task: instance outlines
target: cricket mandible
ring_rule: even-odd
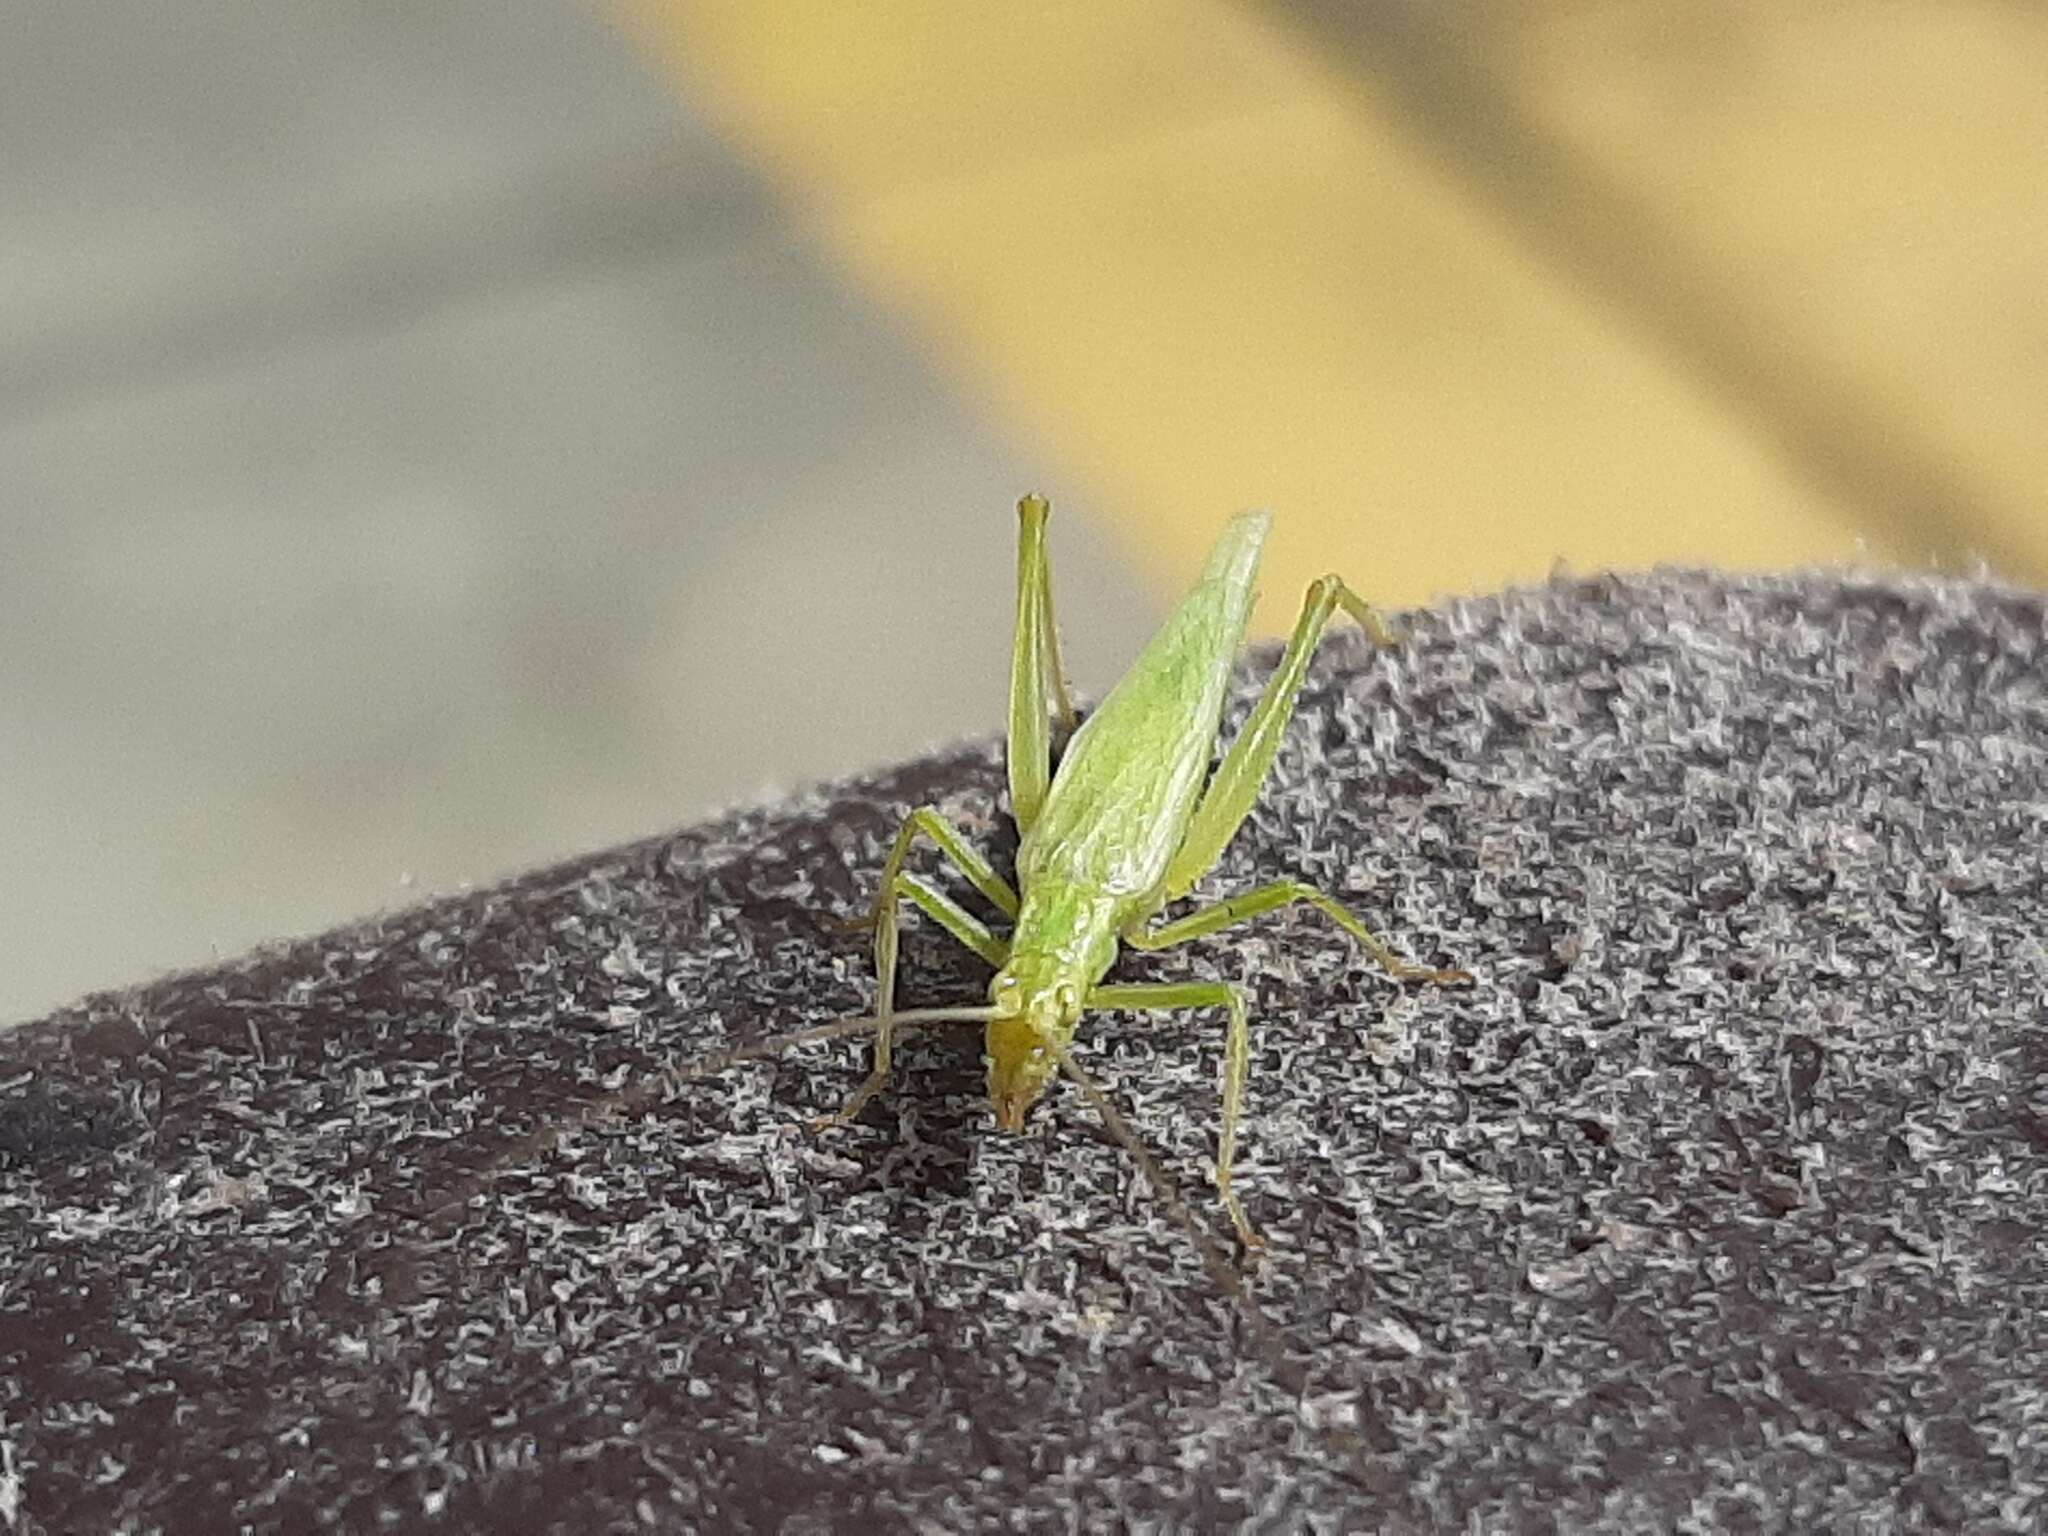
[[[1232,1169],[1250,1060],[1250,1015],[1244,990],[1224,981],[1104,983],[1122,945],[1155,951],[1195,940],[1295,903],[1307,903],[1335,922],[1396,980],[1470,984],[1466,970],[1427,968],[1402,959],[1341,902],[1302,880],[1278,880],[1163,922],[1155,921],[1214,866],[1251,809],[1274,761],[1313,652],[1331,619],[1341,610],[1384,647],[1395,638],[1377,612],[1335,574],[1314,580],[1276,670],[1213,774],[1208,773],[1234,662],[1244,639],[1270,514],[1249,511],[1234,518],[1218,538],[1203,573],[1114,688],[1074,732],[1053,772],[1053,719],[1075,723],[1054,623],[1045,498],[1031,494],[1020,501],[1016,620],[1009,699],[1007,769],[1012,808],[1020,836],[1013,887],[934,806],[913,810],[893,842],[872,907],[854,926],[873,928],[878,986],[873,1020],[875,1041],[872,1071],[828,1126],[850,1122],[888,1080],[895,1027],[947,1020],[985,1022],[989,1097],[998,1125],[1016,1132],[1055,1076],[1066,1073],[1109,1115],[1108,1100],[1070,1054],[1079,1023],[1087,1012],[1218,1008],[1227,1015],[1223,1101],[1214,1183],[1245,1247],[1262,1246],[1232,1185]],[[986,1008],[895,1010],[900,905],[906,900],[996,969]],[[914,842],[927,838],[1012,925],[1002,936],[931,882],[904,867]]]

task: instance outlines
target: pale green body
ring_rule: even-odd
[[[1235,517],[1219,538],[1203,574],[1109,695],[1073,735],[1053,776],[1050,715],[1072,716],[1058,657],[1044,539],[1047,504],[1031,496],[1020,503],[1018,612],[1010,697],[1009,781],[1021,837],[1015,890],[930,806],[913,812],[893,846],[873,911],[879,988],[875,1069],[836,1120],[850,1120],[885,1081],[889,1065],[899,901],[906,898],[997,968],[987,1010],[930,1010],[929,1017],[986,1017],[991,1101],[1000,1124],[1016,1130],[1051,1078],[1064,1069],[1109,1109],[1068,1052],[1084,1011],[1221,1006],[1230,1015],[1217,1183],[1246,1244],[1257,1243],[1229,1181],[1249,1054],[1248,1014],[1242,991],[1224,982],[1105,985],[1121,944],[1155,949],[1197,938],[1293,902],[1311,903],[1339,923],[1395,975],[1443,982],[1471,980],[1464,971],[1427,969],[1401,961],[1336,900],[1298,881],[1279,881],[1157,927],[1147,927],[1167,903],[1185,895],[1213,865],[1247,814],[1272,763],[1313,649],[1334,611],[1346,610],[1384,645],[1392,639],[1374,612],[1333,575],[1312,583],[1290,642],[1265,691],[1213,775],[1208,774],[1227,690],[1255,596],[1255,579],[1271,518],[1256,511]],[[937,888],[902,867],[917,836],[930,837],[1014,926],[1003,938]]]
[[[1120,935],[1149,918],[1204,871],[1198,868],[1174,891],[1168,885],[1209,772],[1226,692],[1256,594],[1254,582],[1271,518],[1265,513],[1246,513],[1233,520],[1215,547],[1205,571],[1107,697],[1072,736],[1048,792],[1020,844],[1016,868],[1021,895],[1007,961],[992,987],[992,1000],[1000,1004],[1006,979],[1042,994],[1066,979],[1083,998],[1114,965]],[[1007,1065],[1019,1040],[998,1021],[990,1025],[990,1061]],[[1062,1009],[1053,1024],[1063,1045],[1071,1042],[1080,1012]]]
[[[1271,517],[1251,512],[1236,518],[1222,535],[1204,573],[1107,697],[1071,739],[1039,815],[1020,845],[1017,868],[1025,899],[1012,946],[1022,946],[1038,935],[1031,922],[1037,894],[1061,885],[1103,894],[1117,903],[1116,925],[1159,908],[1173,855],[1179,850],[1208,774],[1227,688],[1256,594],[1254,583]]]

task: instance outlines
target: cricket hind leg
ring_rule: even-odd
[[[1167,901],[1184,896],[1214,866],[1249,812],[1277,755],[1311,658],[1331,618],[1340,609],[1350,615],[1382,647],[1395,643],[1392,631],[1378,613],[1335,575],[1325,575],[1309,585],[1301,612],[1281,659],[1260,697],[1215,772],[1190,819],[1186,833],[1163,879],[1162,892]]]
[[[909,900],[961,944],[998,969],[1009,955],[1007,943],[945,893],[902,867],[911,845],[920,834],[930,838],[984,896],[1014,919],[1017,908],[1017,895],[960,832],[932,806],[913,811],[900,830],[886,862],[876,901],[862,927],[872,925],[875,936],[877,987],[874,1060],[870,1072],[840,1110],[813,1123],[820,1131],[850,1123],[886,1084],[892,1066],[894,995],[898,957],[901,902]]]
[[[913,810],[900,828],[886,858],[876,896],[863,916],[846,921],[845,927],[860,930],[875,928],[894,899],[893,892],[914,842],[920,835],[930,840],[982,895],[1013,921],[1017,914],[1020,900],[1013,886],[996,872],[991,864],[935,806],[927,805]]]
[[[1247,816],[1273,764],[1312,656],[1334,614],[1344,611],[1380,646],[1394,644],[1394,634],[1381,615],[1336,575],[1325,575],[1309,585],[1299,618],[1273,675],[1216,771],[1190,819],[1188,829],[1161,883],[1162,902],[1184,897],[1214,865]],[[1397,978],[1468,984],[1473,979],[1464,969],[1419,967],[1400,958],[1341,903],[1304,882],[1285,880],[1144,933],[1140,930],[1125,935],[1138,948],[1157,948],[1189,940],[1300,900],[1313,904],[1360,942],[1380,965]]]
[[[1228,1019],[1225,1054],[1223,1096],[1215,1179],[1218,1194],[1245,1248],[1256,1255],[1265,1245],[1247,1218],[1233,1185],[1233,1167],[1250,1061],[1249,1007],[1243,989],[1224,982],[1117,983],[1090,989],[1083,1004],[1089,1010],[1164,1011],[1218,1007],[1225,1009]]]
[[[1017,602],[1008,711],[1007,766],[1012,809],[1020,836],[1031,830],[1051,785],[1051,716],[1055,711],[1069,729],[1076,719],[1060,651],[1053,609],[1050,561],[1045,534],[1051,506],[1042,496],[1026,495],[1018,504]]]
[[[1213,934],[1296,903],[1309,903],[1345,930],[1396,980],[1420,980],[1442,985],[1472,984],[1474,977],[1462,968],[1431,968],[1405,960],[1375,934],[1347,906],[1307,882],[1291,879],[1274,882],[1213,904],[1149,930],[1135,926],[1121,935],[1122,941],[1139,950],[1160,950]]]

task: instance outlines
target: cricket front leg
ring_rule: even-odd
[[[1472,973],[1460,968],[1430,968],[1403,959],[1345,905],[1307,882],[1292,879],[1274,882],[1205,907],[1149,930],[1136,926],[1121,933],[1122,941],[1139,950],[1159,950],[1205,937],[1296,903],[1309,903],[1349,933],[1383,969],[1398,980],[1416,980],[1448,985],[1473,983]]]
[[[1012,807],[1020,836],[1030,830],[1045,800],[1051,781],[1051,714],[1055,711],[1069,728],[1076,722],[1060,653],[1052,603],[1050,561],[1044,533],[1051,509],[1045,498],[1029,494],[1020,501],[1016,615],[1009,700],[1007,761]]]
[[[898,957],[901,904],[907,900],[993,967],[1000,968],[1007,958],[1008,945],[947,894],[900,867],[912,841],[920,832],[933,838],[983,894],[1014,918],[1017,896],[958,831],[932,807],[913,812],[900,831],[884,869],[882,885],[871,918],[874,929],[877,984],[874,1062],[868,1075],[840,1111],[813,1122],[818,1131],[851,1123],[887,1082],[892,1064],[894,996]]]
[[[1113,984],[1095,987],[1085,996],[1084,1007],[1091,1010],[1164,1011],[1214,1007],[1224,1008],[1228,1016],[1224,1068],[1223,1098],[1215,1181],[1218,1193],[1247,1251],[1258,1253],[1265,1243],[1251,1226],[1233,1187],[1233,1167],[1250,1061],[1249,1009],[1242,989],[1223,982]]]

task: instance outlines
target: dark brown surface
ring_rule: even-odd
[[[1310,913],[1127,965],[1120,974],[1242,976],[1258,1000],[1246,1198],[1275,1245],[1251,1287],[1275,1338],[1248,1330],[1075,1094],[1057,1090],[1018,1139],[989,1126],[972,1038],[924,1037],[861,1129],[821,1142],[799,1127],[858,1080],[849,1046],[661,1085],[708,1048],[861,1008],[870,994],[864,941],[830,924],[866,892],[900,814],[932,799],[1000,849],[997,756],[982,748],[82,1006],[0,1039],[0,1520],[13,1531],[295,1529],[1224,1528],[1259,1514],[1277,1529],[2025,1529],[2048,1518],[2048,1249],[2047,693],[2042,599],[1967,584],[1664,577],[1561,585],[1425,614],[1399,656],[1339,642],[1320,660],[1273,786],[1212,888],[1288,872],[1328,884],[1414,955],[1472,964],[1474,991],[1397,990]],[[1083,1048],[1195,1198],[1214,1137],[1217,1026],[1102,1018]],[[905,1004],[977,997],[981,967],[919,925],[908,938]]]

